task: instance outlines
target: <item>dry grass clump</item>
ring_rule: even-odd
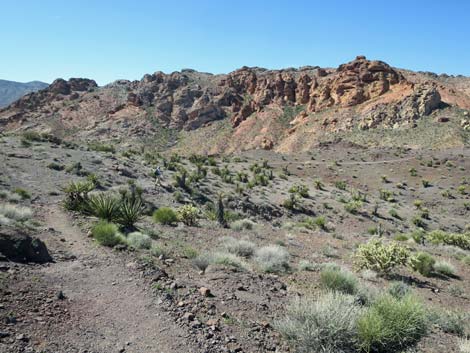
[[[287,250],[281,246],[275,245],[269,245],[260,248],[255,252],[254,259],[255,261],[262,271],[270,273],[286,272],[289,268],[289,262],[290,256]]]

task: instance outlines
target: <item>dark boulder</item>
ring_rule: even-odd
[[[52,259],[45,244],[40,240],[21,232],[0,229],[0,258],[5,258],[10,261],[26,263],[29,262],[41,263],[52,262]]]

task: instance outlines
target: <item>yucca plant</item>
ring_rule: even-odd
[[[86,207],[88,198],[88,193],[93,190],[95,186],[91,183],[87,181],[86,182],[80,181],[75,182],[71,181],[67,186],[62,189],[66,195],[64,202],[64,207],[69,210],[80,211],[84,211]]]
[[[135,223],[142,217],[144,210],[144,206],[142,201],[139,197],[133,200],[131,199],[123,199],[120,206],[119,211],[118,222],[124,227],[128,229],[135,229]]]
[[[111,222],[117,220],[119,216],[120,203],[118,199],[110,195],[101,193],[94,195],[90,196],[87,202],[87,208],[90,213],[98,218],[106,220]]]

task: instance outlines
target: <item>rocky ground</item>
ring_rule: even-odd
[[[287,304],[294,298],[321,292],[318,267],[332,262],[354,271],[363,285],[377,290],[389,287],[391,280],[356,272],[352,256],[357,246],[378,235],[387,240],[416,229],[416,218],[427,231],[437,229],[460,233],[468,230],[470,209],[469,151],[465,148],[438,150],[414,150],[399,148],[368,149],[346,143],[327,143],[304,153],[284,155],[270,151],[258,150],[215,158],[212,164],[203,164],[208,174],[202,179],[191,179],[186,189],[173,184],[182,167],[191,175],[197,171],[197,164],[184,157],[179,158],[117,147],[117,151],[103,152],[104,146],[54,142],[24,136],[4,135],[0,147],[0,183],[2,202],[31,208],[33,216],[20,224],[0,223],[0,237],[18,230],[43,241],[53,261],[40,264],[0,261],[0,352],[269,352],[293,351],[276,329],[276,320],[283,315]],[[141,187],[149,212],[136,224],[139,229],[152,237],[152,243],[161,253],[121,247],[111,248],[101,246],[88,235],[97,219],[63,209],[64,187],[72,180],[84,180],[90,172],[98,178],[103,191],[129,187],[130,183]],[[393,279],[407,282],[428,307],[468,312],[470,287],[469,265],[462,260],[468,251],[428,244],[423,245],[407,240],[405,244],[415,250],[425,250],[439,260],[446,260],[455,267],[456,277],[435,276],[426,277],[407,268],[397,269]],[[289,252],[288,269],[274,274],[264,272],[256,260],[248,257],[235,264],[229,263],[210,264],[203,270],[195,261],[225,248],[227,237],[249,240],[256,249],[275,244]],[[197,226],[156,224],[149,216],[152,210],[164,206],[176,208],[192,202],[203,212]],[[432,333],[420,341],[415,350],[421,352],[458,352],[458,336],[433,327]],[[210,215],[208,204],[217,202],[220,194],[230,217],[229,226],[238,218],[252,220],[252,229],[223,228]],[[296,198],[294,208],[286,207],[293,186],[307,186],[309,194]],[[156,186],[151,175],[156,164],[163,168],[163,186]],[[254,177],[264,173],[267,182],[250,184]],[[246,173],[247,182],[237,180]],[[421,217],[425,206],[429,217]]]

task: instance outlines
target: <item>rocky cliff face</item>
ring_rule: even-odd
[[[84,79],[56,80],[47,89],[27,95],[0,112],[0,124],[11,130],[26,127],[71,130],[77,130],[84,136],[103,134],[109,137],[132,136],[150,136],[162,127],[180,130],[195,130],[222,119],[227,119],[239,135],[254,125],[250,120],[262,116],[264,122],[256,139],[260,141],[258,147],[273,148],[284,135],[294,135],[300,125],[318,122],[319,128],[331,131],[354,128],[369,129],[380,127],[412,127],[420,117],[428,115],[441,106],[443,85],[430,79],[419,80],[380,61],[370,61],[360,55],[354,60],[335,69],[327,69],[309,66],[297,69],[271,70],[244,67],[226,75],[214,75],[188,70],[166,74],[159,72],[146,75],[139,81],[121,80],[100,88],[93,80]],[[293,117],[281,113],[290,107],[297,113]],[[290,121],[285,122],[277,121],[282,117]],[[284,129],[274,133],[271,129]]]

